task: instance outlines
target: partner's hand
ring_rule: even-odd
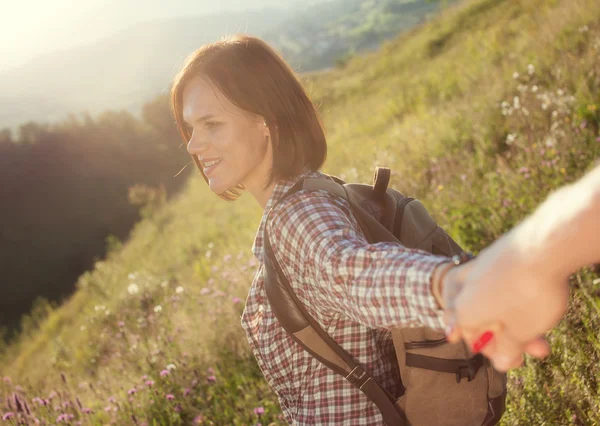
[[[515,251],[507,238],[503,237],[487,248],[475,259],[467,263],[451,269],[445,276],[442,288],[442,294],[446,311],[445,322],[454,328],[448,339],[453,342],[463,339],[474,352],[478,350],[481,343],[475,343],[483,335],[488,336],[487,343],[480,351],[491,360],[496,370],[503,371],[520,366],[522,362],[522,354],[526,353],[539,358],[546,356],[549,352],[549,347],[542,335],[556,324],[566,312],[568,301],[568,286],[566,280],[547,276]]]

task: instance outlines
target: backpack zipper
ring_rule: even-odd
[[[405,343],[405,349],[411,349],[430,348],[439,346],[444,344],[447,343],[447,339],[445,337],[440,339],[434,340],[421,341],[413,342],[409,342]]]

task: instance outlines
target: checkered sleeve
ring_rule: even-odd
[[[292,277],[300,273],[314,288],[305,289],[325,308],[343,312],[355,321],[370,327],[413,326],[426,326],[437,329],[444,329],[443,315],[430,291],[431,276],[436,266],[448,260],[448,257],[439,256],[415,249],[409,249],[397,243],[384,242],[372,244],[368,243],[353,216],[346,200],[323,191],[300,191],[292,197],[283,201],[281,207],[273,212],[272,223],[268,231],[276,256]]]

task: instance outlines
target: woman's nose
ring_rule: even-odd
[[[192,155],[201,153],[207,150],[209,144],[198,135],[194,132],[191,137],[187,145],[187,149],[188,153]]]

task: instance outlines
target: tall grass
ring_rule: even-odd
[[[344,67],[307,77],[304,82],[321,109],[327,129],[330,151],[324,171],[352,181],[369,181],[377,164],[393,169],[392,186],[423,201],[434,216],[463,246],[477,252],[520,221],[554,189],[581,176],[600,155],[600,5],[596,0],[471,0],[451,7],[441,17],[387,43],[377,52],[350,60]],[[262,213],[258,205],[247,195],[233,204],[219,200],[196,175],[181,196],[140,221],[131,237],[79,280],[77,293],[58,310],[39,309],[43,318],[31,318],[32,324],[2,355],[0,391],[6,402],[2,414],[15,425],[19,417],[44,424],[210,424],[219,425],[284,424],[277,403],[252,358],[239,322],[244,300],[257,265],[249,251]],[[527,358],[525,367],[510,373],[508,408],[503,425],[588,425],[600,423],[598,396],[600,278],[592,264],[571,278],[573,296],[568,315],[549,336],[554,352],[544,361]]]

